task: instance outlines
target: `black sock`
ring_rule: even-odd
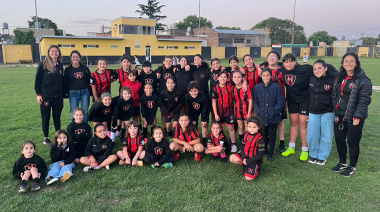
[[[169,131],[168,134],[170,137],[173,136],[173,131]]]
[[[284,146],[284,140],[280,140],[280,146]]]
[[[244,135],[245,134],[240,135],[239,133],[239,138],[241,143],[243,143]]]
[[[39,184],[40,178],[34,178],[33,181],[33,183],[35,183]]]
[[[126,130],[127,129],[121,129],[120,133],[120,137],[123,138],[124,138]]]
[[[148,130],[147,126],[146,128],[145,126],[143,129],[143,137],[146,138],[147,138]]]
[[[140,131],[142,131],[143,127],[142,129],[142,125],[139,125]]]
[[[238,132],[238,124],[236,123],[234,123],[234,128],[235,132]]]
[[[25,180],[21,180],[21,184],[20,182],[21,185],[26,185],[27,183],[27,181]]]
[[[117,131],[120,131],[121,129],[121,125],[118,125],[117,127]]]
[[[204,144],[208,143],[207,142],[207,138],[202,138]]]

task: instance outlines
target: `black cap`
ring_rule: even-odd
[[[142,67],[152,67],[151,62],[147,60],[145,60],[142,65]]]

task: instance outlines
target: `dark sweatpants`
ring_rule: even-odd
[[[346,160],[347,148],[346,143],[346,136],[349,149],[350,161],[350,166],[355,167],[357,163],[359,155],[359,145],[362,135],[362,131],[364,123],[364,120],[360,120],[359,124],[355,126],[352,122],[343,121],[335,122],[334,125],[335,140],[336,140],[338,155],[339,153],[340,163],[346,164]]]
[[[150,164],[154,164],[156,160],[158,162],[161,158],[154,159],[146,156],[145,155],[144,160],[145,162]],[[171,153],[167,160],[168,161],[165,161],[161,164],[165,163],[169,163],[168,162],[172,163],[174,162],[174,158],[172,154]]]
[[[265,127],[265,135],[263,136],[265,141],[265,149],[269,156],[273,156],[274,152],[275,145],[277,132],[277,122],[276,124],[270,125]],[[269,153],[268,150],[268,143],[269,145]]]
[[[56,131],[60,129],[61,129],[61,120],[60,120],[63,107],[63,97],[61,96],[57,96],[55,97],[43,97],[43,102],[40,106],[40,109],[42,121],[42,127],[44,135],[44,137],[49,137],[49,125],[51,113],[51,109],[55,128]]]

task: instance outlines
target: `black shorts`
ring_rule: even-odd
[[[140,106],[133,106],[133,117],[137,117],[140,116]]]
[[[249,165],[245,165],[243,164],[243,160],[241,159],[240,154],[236,153],[234,155],[238,157],[240,160],[243,166],[243,171],[245,176],[250,178],[255,179],[257,177],[258,173],[258,171],[260,167],[257,163],[253,163]]]
[[[220,117],[220,121],[219,121],[221,124],[234,125],[234,121],[233,116],[222,116],[224,117]]]
[[[165,113],[165,116],[166,122],[171,122],[173,119],[173,121],[177,121],[178,122],[180,114],[180,112],[175,113],[171,118],[169,118],[167,117]]]
[[[309,114],[309,102],[307,101],[300,103],[292,103],[288,102],[288,108],[289,114],[297,114],[308,116]]]
[[[282,119],[287,119],[287,111],[284,107],[282,114],[281,115],[281,119],[284,120]]]

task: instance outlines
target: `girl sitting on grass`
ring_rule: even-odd
[[[72,169],[76,166],[73,164],[76,154],[75,149],[73,145],[70,141],[69,134],[64,130],[58,130],[55,134],[55,138],[53,142],[53,146],[51,148],[50,154],[53,164],[49,167],[49,171],[46,180],[47,186],[59,180],[63,182],[67,181],[72,175]]]
[[[146,155],[144,159],[146,163],[151,164],[152,168],[160,167],[171,168],[174,161],[174,157],[172,155],[171,150],[170,150],[168,141],[164,138],[164,132],[163,128],[159,127],[155,127],[153,130],[152,134],[153,136],[149,141],[146,147]]]

